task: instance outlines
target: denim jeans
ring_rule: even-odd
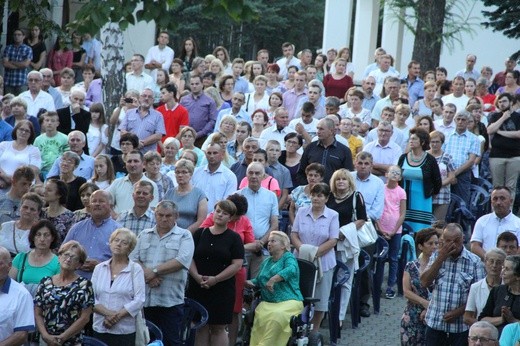
[[[400,248],[401,242],[401,238],[402,234],[399,233],[394,235],[388,242],[389,244],[388,258],[389,268],[389,272],[388,276],[387,287],[393,289],[397,282],[398,260],[398,255]]]

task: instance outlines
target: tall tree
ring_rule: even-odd
[[[495,31],[502,31],[505,36],[511,38],[516,39],[520,38],[520,2],[517,0],[483,0],[484,5],[487,7],[496,7],[495,10],[483,10],[482,13],[490,20],[482,23],[487,28],[491,27]],[[516,60],[520,58],[520,49],[511,56]]]
[[[475,18],[471,14],[476,2],[469,0],[385,0],[384,2],[402,24],[414,34],[415,38],[412,59],[421,62],[421,70],[434,70],[439,64],[442,46],[446,45],[448,49],[452,49],[455,44],[462,44],[461,37],[461,33],[465,32],[474,33]]]
[[[102,72],[104,99],[107,112],[111,112],[118,104],[124,85],[124,76],[123,72],[124,56],[123,47],[124,41],[122,32],[130,25],[142,21],[149,22],[154,20],[159,28],[170,30],[176,29],[178,23],[173,15],[173,10],[180,0],[163,0],[159,1],[149,0],[104,0],[100,1],[90,1],[84,4],[77,13],[74,21],[70,23],[67,27],[80,33],[96,33],[100,31],[103,48],[102,55]],[[222,16],[230,17],[235,20],[242,18],[252,18],[255,14],[251,8],[241,0],[204,0],[201,5],[205,11],[212,11]]]

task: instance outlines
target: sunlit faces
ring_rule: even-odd
[[[437,235],[434,235],[428,239],[424,244],[418,244],[418,247],[421,252],[426,256],[430,256],[432,254],[438,249],[439,245],[439,240]]]
[[[136,185],[134,188],[132,195],[134,202],[134,206],[138,207],[139,208],[146,208],[150,205],[149,204],[153,199],[153,188],[152,186],[144,185]]]
[[[272,163],[277,162],[279,158],[281,155],[281,149],[280,145],[271,144],[267,144],[266,148],[267,156],[268,161]]]
[[[310,171],[306,173],[306,177],[309,184],[312,186],[323,181],[323,176],[318,172],[314,170],[310,170]]]
[[[136,153],[129,153],[128,155],[127,153],[126,163],[126,167],[129,174],[142,174],[144,168],[142,159],[140,155]]]
[[[315,86],[310,86],[308,89],[308,100],[314,104],[318,101],[321,95],[321,91],[319,87]]]
[[[195,140],[196,139],[194,133],[193,135],[192,131],[187,131],[183,133],[181,137],[181,142],[183,146],[183,147],[192,148],[193,148]]]
[[[38,203],[28,199],[24,199],[26,200],[23,200],[20,206],[20,218],[29,221],[34,222],[32,221],[38,220],[40,211]]]

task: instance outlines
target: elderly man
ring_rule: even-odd
[[[283,150],[285,150],[285,143],[284,139],[286,135],[296,131],[289,126],[289,114],[287,110],[283,107],[278,107],[274,112],[274,120],[275,124],[268,128],[264,129],[260,135],[261,145],[264,149],[269,140],[277,140],[280,144]]]
[[[192,179],[194,185],[203,191],[207,197],[208,201],[208,214],[214,211],[214,206],[218,201],[223,200],[236,191],[236,187],[238,183],[235,174],[222,163],[225,149],[218,144],[211,144],[207,147],[205,155],[208,163],[195,169]]]
[[[80,131],[75,130],[68,134],[68,145],[71,151],[75,153],[80,156],[80,162],[78,167],[74,171],[74,175],[82,177],[88,180],[92,178],[94,171],[94,158],[88,155],[84,152],[84,148],[86,145],[86,137],[84,133]],[[60,173],[60,169],[61,155],[54,163],[49,171],[47,175],[49,177],[54,176],[58,176]]]
[[[86,136],[89,130],[91,118],[91,113],[84,108],[86,94],[82,90],[74,89],[70,96],[70,105],[57,110],[59,118],[59,125],[57,129],[58,131],[67,135],[72,131],[75,130],[81,131]],[[85,140],[85,153],[89,154],[88,144]]]
[[[462,111],[456,115],[455,119],[456,125],[455,131],[451,135],[447,136],[444,146],[444,151],[452,156],[455,170],[455,175],[457,179],[457,184],[452,185],[452,192],[460,196],[469,206],[470,200],[471,171],[477,157],[480,156],[480,143],[476,135],[467,130],[467,122],[470,115],[468,111]]]
[[[145,229],[152,228],[156,225],[155,216],[153,210],[149,207],[154,197],[154,186],[149,181],[143,180],[139,180],[134,186],[132,197],[134,204],[133,208],[122,212],[118,217],[117,220],[122,226],[131,230],[137,235]]]
[[[187,281],[188,270],[192,261],[194,250],[193,238],[190,232],[177,226],[178,213],[176,205],[170,201],[161,201],[155,209],[156,227],[144,230],[139,234],[136,246],[130,257],[142,266],[144,271],[146,284],[146,298],[144,310],[146,319],[156,324],[162,331],[164,335],[164,342],[166,346],[180,345],[180,333],[183,317],[184,292]]]
[[[50,94],[53,99],[55,109],[58,109],[63,108],[63,102],[61,94],[54,88],[51,84],[53,80],[53,72],[51,69],[47,68],[43,68],[39,70],[42,75],[43,80],[42,81],[42,90]]]
[[[372,154],[373,160],[373,164],[372,173],[379,177],[384,181],[386,181],[385,175],[389,167],[397,164],[397,162],[402,153],[401,147],[396,143],[391,140],[393,132],[393,125],[387,121],[381,121],[377,128],[378,139],[367,144],[365,146],[363,150]]]
[[[0,315],[1,324],[0,322],[0,345],[23,345],[27,340],[28,332],[35,330],[34,313],[33,301],[31,295],[24,286],[13,280],[8,275],[12,265],[12,261],[8,250],[0,246],[0,305],[2,308]]]
[[[112,256],[109,244],[109,240],[111,233],[122,226],[111,218],[111,214],[112,196],[107,191],[99,190],[93,193],[90,198],[90,210],[91,216],[73,225],[64,239],[64,243],[70,240],[76,240],[85,248],[88,257],[85,263],[77,272],[81,276],[90,279],[93,271],[96,265],[111,258]]]
[[[235,175],[239,184],[246,175],[247,168],[249,164],[253,162],[253,158],[254,154],[260,147],[259,143],[257,138],[249,137],[244,140],[243,145],[244,158],[242,160],[235,162],[230,168]],[[267,174],[272,175],[271,171],[269,168],[265,170]],[[238,189],[238,183],[237,187]]]
[[[308,165],[315,162],[319,163],[325,166],[325,174],[322,181],[328,182],[336,169],[345,168],[348,170],[353,170],[352,159],[351,153],[348,147],[340,143],[336,139],[336,130],[334,121],[327,117],[318,121],[317,130],[317,134],[318,140],[309,144],[305,149],[301,159],[300,169],[298,172],[298,178],[301,184],[306,184],[306,177],[305,170]]]
[[[471,240],[471,251],[484,260],[485,252],[496,246],[498,237],[502,232],[509,231],[513,233],[520,239],[520,218],[512,213],[513,197],[511,192],[506,186],[496,186],[491,193],[491,201],[493,209],[492,213],[480,217],[475,224]]]
[[[451,345],[465,345],[468,334],[468,326],[463,323],[463,316],[471,285],[485,277],[485,273],[483,264],[479,257],[465,249],[463,242],[463,231],[460,225],[452,223],[445,227],[442,234],[443,244],[431,257],[427,267],[420,276],[422,287],[429,287],[433,285],[432,297],[426,313],[425,320],[427,326],[426,335],[426,346]]]
[[[51,95],[46,92],[42,90],[43,77],[42,73],[36,71],[32,71],[27,74],[28,86],[28,91],[22,92],[19,96],[24,99],[27,103],[27,115],[37,116],[40,109],[44,109],[48,111],[56,111],[54,101]]]
[[[127,111],[126,116],[120,125],[119,128],[122,134],[130,132],[136,134],[139,139],[139,150],[144,154],[149,151],[155,151],[158,143],[166,133],[164,119],[162,114],[154,109],[153,108],[153,101],[154,93],[152,89],[148,88],[144,88],[141,92],[139,98],[139,107],[131,110]]]
[[[487,321],[478,321],[473,324],[469,329],[468,342],[469,346],[480,345],[499,346],[499,339],[498,341],[499,334],[498,329],[494,325]],[[507,338],[507,333],[506,335],[503,331],[502,335],[508,343],[510,339]],[[514,324],[511,325],[514,326]]]
[[[144,168],[144,157],[142,153],[136,149],[127,154],[125,163],[128,175],[114,180],[107,190],[113,197],[114,201],[114,212],[119,213],[132,209],[134,206],[134,201],[128,197],[133,193],[134,185],[141,180],[145,180],[151,183],[153,187],[153,198],[150,206],[155,207],[159,201],[158,202],[159,191],[157,185],[143,174]]]
[[[32,183],[35,178],[35,172],[28,166],[21,166],[14,171],[11,181],[12,183],[10,188],[6,194],[0,197],[0,224],[9,221],[18,220],[20,217],[20,202],[23,195],[28,192]]]
[[[248,200],[248,207],[247,216],[251,222],[254,231],[256,248],[256,252],[245,254],[249,264],[249,277],[252,278],[256,277],[259,271],[261,263],[268,253],[265,249],[269,236],[270,232],[278,229],[278,201],[275,193],[261,186],[261,182],[262,178],[265,174],[264,165],[258,162],[253,162],[247,168],[248,186],[238,191],[238,193],[243,195]]]
[[[41,132],[41,128],[37,118],[28,114],[27,113],[27,107],[28,107],[27,103],[23,98],[19,97],[15,97],[10,101],[11,113],[13,114],[5,118],[5,122],[14,128],[17,122],[21,120],[27,120],[31,122],[33,126],[34,130],[36,136],[39,136]]]

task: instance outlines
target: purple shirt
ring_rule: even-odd
[[[189,125],[195,129],[197,133],[197,138],[206,136],[212,133],[214,128],[217,117],[217,111],[215,101],[203,93],[198,97],[194,97],[192,93],[181,98],[180,104],[188,110],[189,116]]]
[[[94,79],[91,83],[86,93],[86,96],[85,103],[89,108],[92,103],[102,103],[103,101],[102,86],[102,80],[100,79]]]
[[[283,106],[288,112],[289,116],[289,120],[291,120],[295,118],[295,116],[296,108],[301,98],[306,97],[307,95],[307,89],[305,89],[301,92],[297,93],[294,88],[293,89],[286,91],[283,95]]]
[[[143,117],[142,118],[139,112],[139,107],[128,111],[123,121],[118,129],[136,134],[139,140],[143,140],[152,135],[159,133],[162,135],[166,135],[164,119],[161,113],[153,109],[149,110],[148,114]],[[155,152],[157,143],[152,143],[142,148],[141,151],[143,154],[151,150]]]
[[[293,225],[292,232],[298,233],[300,240],[303,244],[308,244],[316,246],[319,246],[330,239],[337,239],[339,236],[339,216],[337,212],[327,207],[326,206],[322,214],[315,220],[312,213],[312,206],[303,206],[298,209]],[[322,268],[324,272],[329,270],[335,267],[336,261],[334,247],[321,257]]]

